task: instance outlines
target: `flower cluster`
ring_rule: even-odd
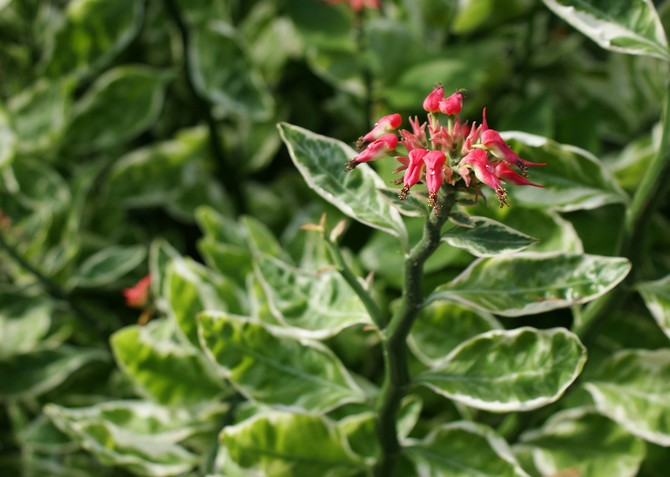
[[[404,178],[396,182],[404,185],[399,195],[400,199],[406,199],[412,187],[423,181],[428,189],[430,203],[437,211],[439,190],[444,184],[455,187],[461,183],[478,197],[482,183],[495,191],[501,207],[508,205],[507,192],[503,186],[507,181],[519,185],[542,186],[527,180],[529,166],[542,166],[546,164],[529,162],[519,157],[505,142],[498,131],[488,128],[485,108],[481,124],[461,122],[459,115],[462,107],[463,95],[460,90],[446,97],[443,88],[440,84],[424,99],[423,108],[428,113],[426,122],[420,123],[417,117],[409,118],[410,130],[400,130],[396,133],[402,122],[400,114],[391,114],[380,119],[372,130],[357,141],[357,148],[362,150],[356,157],[347,162],[346,171],[354,169],[358,164],[394,155],[401,165],[395,172],[404,171]],[[396,153],[399,144],[407,151],[406,155]]]

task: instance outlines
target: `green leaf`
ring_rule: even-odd
[[[417,378],[417,382],[448,398],[453,399],[475,408],[497,412],[524,411],[541,407],[557,400],[580,373],[586,360],[586,350],[574,334],[562,328],[546,330],[525,327],[512,330],[491,330],[465,342],[455,349],[440,363]]]
[[[670,52],[664,30],[653,3],[649,0],[617,0],[606,2],[595,0],[543,0],[547,7],[586,36],[590,38],[603,48],[618,52],[636,55],[643,55],[670,60]]]
[[[66,143],[79,150],[87,151],[108,148],[128,141],[152,125],[156,120],[162,108],[166,79],[164,74],[144,67],[134,66],[123,66],[109,71],[100,77],[77,104],[65,139]]]
[[[440,427],[434,430],[422,441],[411,442],[405,451],[416,466],[419,475],[429,477],[469,477],[473,476],[484,477],[529,477],[526,473],[518,464],[507,443],[490,429],[482,425],[471,422],[454,422]]]
[[[170,410],[151,403],[136,401],[104,402],[88,408],[70,409],[48,403],[43,410],[59,429],[67,434],[84,449],[91,453],[104,465],[122,467],[136,474],[163,477],[172,476],[190,470],[196,463],[196,456],[177,443],[193,434],[197,430],[192,423],[192,417],[183,410]]]
[[[133,0],[117,0],[110,2],[103,0],[75,0],[68,3],[63,22],[48,43],[46,72],[53,77],[69,74],[77,76],[82,76],[95,72],[103,67],[132,41],[141,26],[143,16],[144,3]]]
[[[255,416],[234,426],[225,427],[220,437],[233,460],[243,468],[257,470],[260,474],[279,477],[300,476],[344,477],[359,473],[365,469],[363,462],[351,452],[341,431],[323,416],[273,412]]]
[[[240,286],[244,286],[248,274],[252,272],[252,260],[251,255],[247,249],[236,245],[218,242],[210,237],[206,237],[198,242],[198,249],[207,265],[218,272],[231,278]]]
[[[217,274],[190,259],[178,259],[173,261],[169,269],[167,281],[168,291],[168,300],[172,314],[180,329],[184,335],[194,346],[199,347],[196,316],[202,311],[209,310],[241,312],[241,293],[231,280]]]
[[[361,402],[366,398],[346,369],[332,352],[318,343],[290,338],[272,332],[262,324],[226,314],[207,312],[199,315],[199,330],[203,346],[215,362],[219,364],[227,377],[241,393],[256,401],[282,408],[300,411],[326,411],[350,402]]]
[[[33,350],[48,333],[51,323],[51,315],[53,311],[53,304],[44,298],[38,297],[21,296],[14,294],[1,294],[0,299],[2,306],[0,310],[0,349],[0,361],[12,356]]]
[[[501,324],[491,315],[487,313],[473,310],[458,303],[432,303],[422,309],[412,328],[408,341],[409,346],[413,354],[422,362],[428,366],[432,366],[436,362],[445,358],[452,350],[465,341],[487,331],[502,328]]]
[[[57,147],[67,123],[70,111],[74,82],[70,80],[50,81],[41,79],[10,100],[8,107],[11,113],[14,130],[19,141],[18,145],[21,152],[29,154],[46,152]]]
[[[494,220],[484,217],[469,217],[473,222],[473,227],[455,227],[448,230],[442,235],[442,240],[455,247],[464,249],[478,257],[487,257],[501,254],[517,252],[530,246],[538,240]]]
[[[377,189],[384,186],[383,182],[375,172],[365,164],[361,164],[353,171],[346,173],[344,169],[346,162],[356,156],[356,152],[341,142],[286,123],[278,125],[281,136],[288,148],[291,158],[309,186],[325,199],[334,205],[346,215],[358,221],[398,237],[405,243],[407,239],[407,233],[403,222],[398,212],[378,193]]]
[[[259,74],[255,70],[239,41],[239,37],[231,25],[218,21],[211,21],[206,25],[193,30],[189,55],[190,67],[189,72],[197,90],[215,104],[221,107],[225,115],[241,115],[261,119],[267,118],[273,110],[273,101]],[[221,59],[225,59],[225,67],[222,67]]]
[[[670,401],[666,398],[670,392],[670,349],[652,350],[624,350],[616,353],[603,363],[596,375],[591,377],[584,385],[594,399],[598,411],[613,420],[633,434],[646,440],[664,446],[670,446]]]
[[[333,270],[310,273],[293,267],[269,256],[261,256],[255,261],[257,274],[262,284],[267,297],[271,311],[277,320],[286,325],[292,327],[291,335],[320,339],[335,335],[344,328],[358,324],[373,324],[363,304],[339,273]]]
[[[531,180],[544,186],[543,188],[529,187],[509,187],[513,201],[529,207],[546,208],[564,212],[586,209],[593,209],[609,204],[628,202],[628,197],[598,160],[588,152],[573,146],[562,145],[544,137],[518,132],[508,132],[503,134],[504,139],[511,145],[522,158],[533,162],[546,163],[546,166],[532,168],[530,172]]]
[[[135,245],[133,246],[112,246],[101,250],[87,258],[80,266],[71,278],[71,287],[97,287],[112,284],[141,264],[144,260],[146,256],[146,247],[142,245]]]
[[[582,477],[633,477],[637,475],[638,469],[645,455],[645,446],[642,441],[629,433],[612,421],[589,408],[578,408],[562,411],[551,416],[541,429],[524,433],[521,438],[521,445],[532,449],[533,462],[542,475],[558,475],[564,472],[571,472]]]
[[[517,255],[478,259],[454,280],[437,288],[429,298],[429,302],[439,300],[455,300],[482,310],[505,316],[519,316],[534,314],[588,302],[606,293],[623,280],[629,272],[631,267],[630,262],[626,258],[556,253],[528,253]]]
[[[262,254],[283,258],[287,257],[281,245],[268,227],[256,218],[249,216],[245,216],[240,219],[240,223],[244,236],[245,242],[251,253],[255,256]]]
[[[186,405],[215,403],[224,391],[223,380],[214,376],[201,354],[192,348],[181,345],[167,335],[165,330],[169,328],[169,321],[151,321],[146,327],[134,326],[125,327],[113,334],[110,339],[113,352],[119,366],[143,392],[147,396],[162,404],[182,407]]]
[[[23,397],[40,395],[58,386],[78,370],[89,363],[108,359],[108,355],[104,351],[96,349],[77,348],[70,346],[63,345],[54,349],[40,349],[12,356],[5,360],[0,362],[0,381],[3,385],[0,389],[0,396],[11,397]]]
[[[16,135],[10,125],[10,120],[4,107],[0,103],[0,172],[5,167],[10,164],[14,157],[17,146],[17,140]]]
[[[658,280],[638,283],[636,287],[639,292],[642,296],[648,309],[664,333],[670,338],[670,275]]]

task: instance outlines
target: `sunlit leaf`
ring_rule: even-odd
[[[624,350],[612,355],[584,385],[594,399],[597,409],[603,414],[616,422],[631,433],[648,441],[664,446],[670,446],[670,401],[666,398],[670,392],[670,349],[660,349],[655,351],[641,350]]]
[[[605,49],[628,54],[645,55],[670,60],[670,53],[664,29],[653,4],[651,0],[639,0],[635,1],[619,0],[605,2],[594,0],[543,0],[546,6],[563,19]]]
[[[534,464],[543,476],[559,475],[563,472],[572,473],[581,477],[608,477],[612,476],[629,477],[636,477],[641,462],[645,454],[645,444],[609,419],[588,408],[577,408],[556,413],[550,417],[541,429],[524,433],[521,438],[521,445],[531,447]]]
[[[433,368],[417,377],[417,382],[427,386],[439,394],[476,408],[498,412],[523,411],[541,407],[557,400],[578,376],[586,360],[586,350],[574,334],[562,328],[543,330],[525,327],[512,330],[493,330],[464,342]]]
[[[618,257],[607,257],[592,255],[527,253],[516,255],[478,259],[458,277],[449,283],[439,286],[429,298],[430,301],[441,300],[453,300],[462,302],[482,310],[505,316],[518,316],[538,313],[588,302],[606,293],[624,279],[632,267],[627,259]]]
[[[529,187],[510,187],[511,203],[519,203],[529,207],[546,208],[565,212],[577,210],[598,208],[604,205],[616,203],[626,203],[628,198],[610,174],[592,154],[576,147],[559,144],[547,138],[519,132],[507,132],[502,135],[523,159],[534,162],[546,163],[546,166],[534,167],[530,170],[530,180],[544,186],[543,188]]]
[[[283,123],[279,125],[280,134],[287,146],[294,163],[312,189],[347,215],[363,223],[399,237],[402,241],[406,241],[406,229],[399,214],[376,190],[384,185],[376,173],[365,164],[361,164],[353,171],[346,173],[344,169],[346,162],[356,156],[356,152],[341,142],[314,133],[299,127]]]
[[[486,477],[528,477],[525,471],[520,467],[506,442],[487,427],[471,422],[454,422],[434,429],[424,440],[413,442],[404,450],[417,467],[419,475],[433,477],[469,477],[473,476]]]
[[[665,334],[670,338],[670,275],[658,280],[646,282],[638,283],[636,287],[642,296],[650,312]]]
[[[515,252],[522,250],[532,245],[536,239],[494,220],[484,217],[470,217],[473,223],[472,227],[455,227],[448,230],[442,235],[442,240],[452,246],[464,249],[478,257],[486,257]]]
[[[256,401],[286,409],[320,411],[332,409],[348,402],[359,402],[365,397],[347,370],[332,352],[320,344],[282,336],[272,332],[262,324],[225,314],[208,312],[199,315],[199,329],[203,346],[216,363],[220,365],[226,376],[241,393]]]
[[[273,412],[259,415],[223,430],[221,438],[229,454],[237,464],[246,469],[261,471],[264,475],[287,476],[291,475],[302,476],[344,477],[354,475],[364,470],[363,461],[351,452],[341,431],[324,416]]]
[[[48,299],[33,297],[26,297],[15,295],[1,294],[0,299],[2,306],[0,310],[0,344],[0,361],[10,356],[30,351],[36,347],[48,332],[51,322],[51,315],[53,311],[53,304]]]
[[[143,390],[144,394],[162,404],[181,406],[188,404],[204,404],[216,402],[224,391],[223,379],[216,377],[203,360],[202,354],[192,348],[181,345],[168,336],[164,336],[167,321],[151,321],[146,327],[134,326],[125,327],[113,334],[110,341],[117,362],[126,375]]]
[[[256,269],[269,301],[270,309],[278,320],[291,327],[298,328],[291,332],[297,336],[316,338],[324,338],[335,334],[345,328],[357,324],[372,323],[361,301],[337,271],[333,270],[309,273],[293,267],[268,256],[261,256],[256,261]]]

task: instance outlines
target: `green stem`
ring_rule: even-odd
[[[191,67],[188,58],[190,47],[190,34],[187,26],[181,15],[175,0],[164,0],[167,12],[180,33],[184,58],[185,76],[188,88],[194,100],[194,104],[201,117],[205,120],[208,130],[210,148],[215,164],[217,178],[229,193],[234,207],[238,214],[243,214],[246,209],[246,203],[239,178],[239,169],[225,153],[222,144],[222,139],[219,133],[216,120],[212,114],[208,100],[199,93],[192,79]]]
[[[404,269],[404,291],[400,307],[383,333],[383,349],[385,365],[385,374],[378,412],[377,432],[381,450],[381,456],[373,472],[376,477],[392,477],[401,450],[397,434],[396,416],[402,399],[410,382],[407,358],[407,338],[414,322],[424,304],[423,285],[423,270],[426,260],[433,254],[440,244],[440,232],[453,206],[453,197],[447,197],[447,203],[440,208],[438,215],[431,215],[426,222],[421,240],[416,244],[405,258]]]
[[[644,249],[643,245],[652,219],[670,189],[670,80],[667,85],[665,101],[662,113],[662,135],[657,152],[648,167],[636,191],[631,204],[626,212],[624,225],[619,246],[619,255],[629,258],[633,265],[633,271],[625,281],[620,285],[616,291],[612,291],[589,305],[583,313],[580,326],[575,329],[584,342],[590,339],[600,327],[604,318],[610,315],[623,298],[626,292],[626,287],[632,283],[638,278],[637,270],[644,255]]]
[[[360,283],[346,262],[338,246],[326,237],[324,237],[328,250],[335,264],[338,268],[338,271],[353,290],[358,296],[367,310],[369,315],[380,330],[386,325],[385,324],[381,311],[366,289]]]

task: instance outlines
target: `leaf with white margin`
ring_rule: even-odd
[[[241,393],[252,400],[279,408],[300,411],[329,411],[346,403],[366,401],[365,395],[341,362],[329,349],[319,343],[283,336],[261,323],[223,313],[206,312],[199,315],[198,326],[202,346],[214,362],[218,364],[226,377]]]
[[[478,259],[456,278],[449,283],[439,286],[428,298],[428,303],[443,300],[454,300],[494,314],[513,317],[539,313],[589,302],[608,292],[624,279],[632,268],[627,258],[565,253],[522,253],[514,255]]]
[[[530,448],[535,466],[544,476],[558,475],[569,470],[580,477],[635,477],[645,454],[645,447],[644,443],[611,420],[598,413],[592,408],[575,408],[559,412],[551,416],[540,429],[527,432],[521,436],[521,446]]]
[[[198,462],[196,456],[176,443],[198,432],[198,426],[194,427],[192,417],[184,411],[168,409],[152,403],[137,401],[119,401],[102,403],[86,408],[71,409],[48,403],[43,410],[58,428],[105,465],[120,466],[136,474],[166,477],[188,471]]]
[[[111,284],[125,275],[141,264],[147,255],[145,245],[132,245],[130,246],[111,246],[100,250],[87,258],[78,268],[67,284],[72,287],[98,287]]]
[[[358,324],[372,324],[364,306],[358,297],[338,272],[334,270],[329,270],[313,273],[298,269],[267,255],[263,255],[257,258],[255,265],[256,273],[267,296],[270,309],[277,320],[291,327],[290,333],[295,336],[316,339],[323,339],[334,335],[345,328]]]
[[[616,353],[603,363],[597,373],[584,383],[584,387],[591,395],[599,411],[638,437],[662,446],[670,446],[670,372],[670,349],[652,350],[624,350]]]
[[[532,181],[541,184],[544,188],[530,187],[509,187],[511,203],[519,203],[532,208],[550,209],[565,212],[580,210],[588,210],[616,203],[627,203],[629,199],[627,195],[618,185],[607,169],[603,166],[597,158],[587,151],[573,146],[560,144],[545,137],[515,131],[502,133],[503,137],[523,159],[547,165],[530,169],[530,177]]]
[[[385,185],[380,177],[366,164],[359,165],[355,170],[348,173],[344,171],[346,162],[357,155],[356,151],[340,141],[319,135],[303,128],[285,123],[280,123],[277,127],[295,165],[304,178],[309,187],[348,216],[360,222],[400,238],[403,243],[407,243],[407,232],[399,212],[377,191]]]
[[[670,338],[670,275],[655,281],[642,282],[637,284],[636,288],[642,296],[647,307],[658,324],[665,334]]]
[[[651,0],[610,0],[606,2],[591,0],[542,0],[547,7],[586,36],[594,41],[603,48],[614,51],[629,54],[650,56],[663,59],[670,60],[670,52],[662,23]]]
[[[470,477],[474,476],[483,477],[528,477],[527,473],[520,467],[506,441],[496,434],[492,429],[476,423],[463,421],[446,424],[432,431],[424,440],[413,442],[404,449],[406,453],[416,466],[419,474],[423,477]]]
[[[574,333],[562,328],[544,330],[525,327],[512,330],[493,330],[482,334],[463,343],[432,369],[418,376],[416,382],[428,387],[437,393],[475,408],[498,412],[525,411],[537,408],[556,401],[579,375],[586,360],[586,350]]]
[[[448,230],[442,235],[441,240],[452,246],[464,249],[478,257],[488,257],[508,253],[518,252],[534,244],[536,239],[503,224],[487,217],[469,217],[473,223],[472,227],[455,227]]]
[[[364,461],[352,452],[342,431],[324,416],[274,412],[257,415],[238,424],[225,427],[221,434],[221,439],[230,457],[240,466],[246,469],[259,471],[261,475],[276,476],[299,476],[344,477],[352,475],[360,475],[365,469]]]
[[[459,303],[451,302],[435,302],[423,308],[413,326],[408,339],[408,344],[413,354],[423,363],[428,366],[432,366],[437,362],[445,358],[449,353],[463,342],[481,333],[495,329],[503,328],[501,324],[489,313],[474,310]]]
[[[4,107],[0,103],[0,171],[6,166],[10,164],[14,157],[17,146],[17,140],[16,135],[10,125],[10,120]]]

